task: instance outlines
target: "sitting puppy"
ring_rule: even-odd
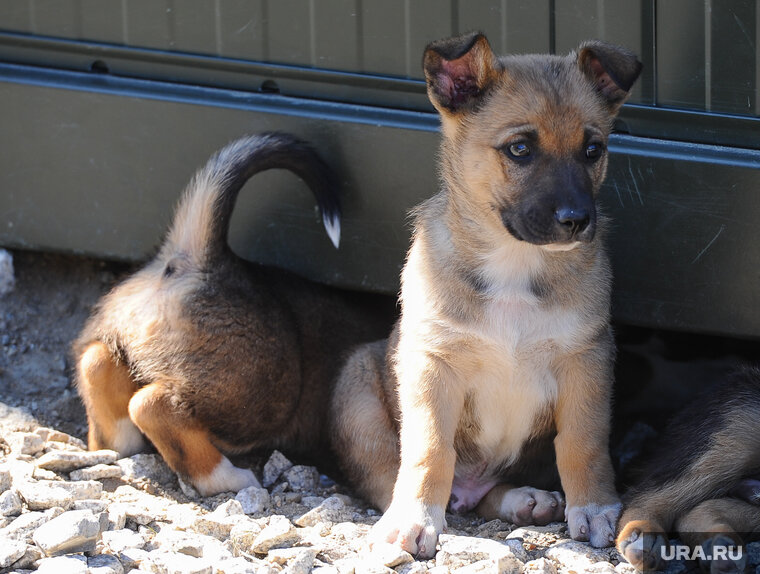
[[[248,263],[235,256],[226,244],[227,232],[237,193],[251,176],[266,169],[284,168],[300,176],[312,190],[318,202],[328,234],[337,248],[339,237],[339,207],[331,172],[308,145],[286,134],[265,134],[244,138],[225,147],[196,174],[179,205],[172,226],[155,259],[104,296],[75,344],[77,387],[87,410],[89,449],[109,448],[128,456],[144,449],[146,436],[174,471],[187,478],[202,495],[237,490],[258,483],[250,470],[234,467],[220,451],[234,453],[261,446],[311,454],[327,444],[324,419],[326,403],[342,357],[349,347],[386,334],[389,320],[375,321],[381,310],[374,297],[345,293],[317,285],[281,270]]]
[[[760,533],[760,411],[760,368],[747,368],[731,377],[716,389],[712,389],[678,414],[663,433],[664,438],[640,470],[641,480],[625,495],[625,508],[620,520],[620,533],[617,539],[617,548],[638,569],[657,570],[663,565],[663,557],[668,554],[668,533],[675,532],[690,547],[702,546],[704,559],[696,552],[706,570],[714,572],[743,572],[746,565],[746,556],[742,555],[733,560],[727,554],[711,560],[714,548],[737,546],[743,543],[738,533]]]
[[[473,34],[432,43],[423,54],[429,98],[441,115],[443,137],[440,155],[441,191],[416,209],[413,241],[402,273],[401,316],[389,339],[358,348],[343,369],[332,398],[333,446],[342,458],[343,469],[362,494],[386,512],[373,531],[374,540],[393,542],[421,557],[433,556],[449,503],[453,511],[475,510],[487,518],[497,517],[519,524],[543,524],[564,518],[564,502],[556,487],[565,490],[570,535],[599,547],[612,544],[619,507],[608,450],[608,438],[614,345],[609,325],[610,269],[602,243],[604,220],[597,213],[596,198],[607,168],[607,141],[614,118],[642,68],[632,53],[601,42],[587,42],[569,56],[523,56],[496,58],[484,36]]]

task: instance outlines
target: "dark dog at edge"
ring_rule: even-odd
[[[662,566],[662,551],[668,548],[668,533],[677,533],[684,542],[693,548],[701,545],[705,556],[712,556],[712,549],[719,546],[727,547],[741,543],[739,533],[760,533],[760,368],[745,368],[697,399],[676,416],[663,433],[663,439],[640,469],[641,480],[626,493],[617,544],[619,550],[636,568],[654,570]],[[725,560],[703,561],[706,569],[715,572],[743,572],[746,565],[746,555],[737,561]]]

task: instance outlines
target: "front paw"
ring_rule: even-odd
[[[377,524],[372,529],[369,536],[370,545],[385,542],[398,545],[404,550],[417,557],[426,559],[431,558],[435,555],[438,537],[445,527],[445,510],[440,506],[426,505],[419,501],[399,503],[394,501]]]
[[[662,564],[663,551],[669,546],[665,533],[658,527],[647,521],[635,520],[624,525],[617,539],[617,549],[638,571],[649,571],[658,570]]]
[[[568,528],[572,539],[580,541],[588,541],[593,546],[598,548],[611,546],[615,540],[616,524],[623,506],[619,503],[602,506],[593,503],[582,507],[575,506],[568,508],[567,513]]]
[[[565,511],[565,503],[564,498],[560,492],[553,492],[541,490],[530,487],[520,487],[511,489],[505,493],[500,506],[500,512],[502,519],[519,526],[534,525],[542,526],[555,521],[562,521]]]

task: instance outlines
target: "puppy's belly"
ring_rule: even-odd
[[[475,507],[482,498],[518,460],[525,444],[531,439],[545,432],[552,422],[552,412],[557,391],[557,382],[547,366],[551,358],[549,354],[528,352],[519,357],[497,360],[493,357],[483,364],[489,367],[472,380],[470,398],[471,412],[467,414],[466,428],[457,435],[457,462],[452,490],[451,509],[464,511]]]

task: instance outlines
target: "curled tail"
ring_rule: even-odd
[[[189,259],[192,265],[202,269],[210,261],[227,249],[227,235],[232,212],[240,189],[256,173],[270,169],[287,169],[301,178],[313,192],[321,212],[326,232],[337,249],[339,244],[340,232],[340,207],[333,172],[319,157],[311,146],[291,135],[279,133],[265,133],[245,137],[231,143],[212,156],[205,166],[197,172],[184,192],[160,255],[164,259],[180,255]]]

